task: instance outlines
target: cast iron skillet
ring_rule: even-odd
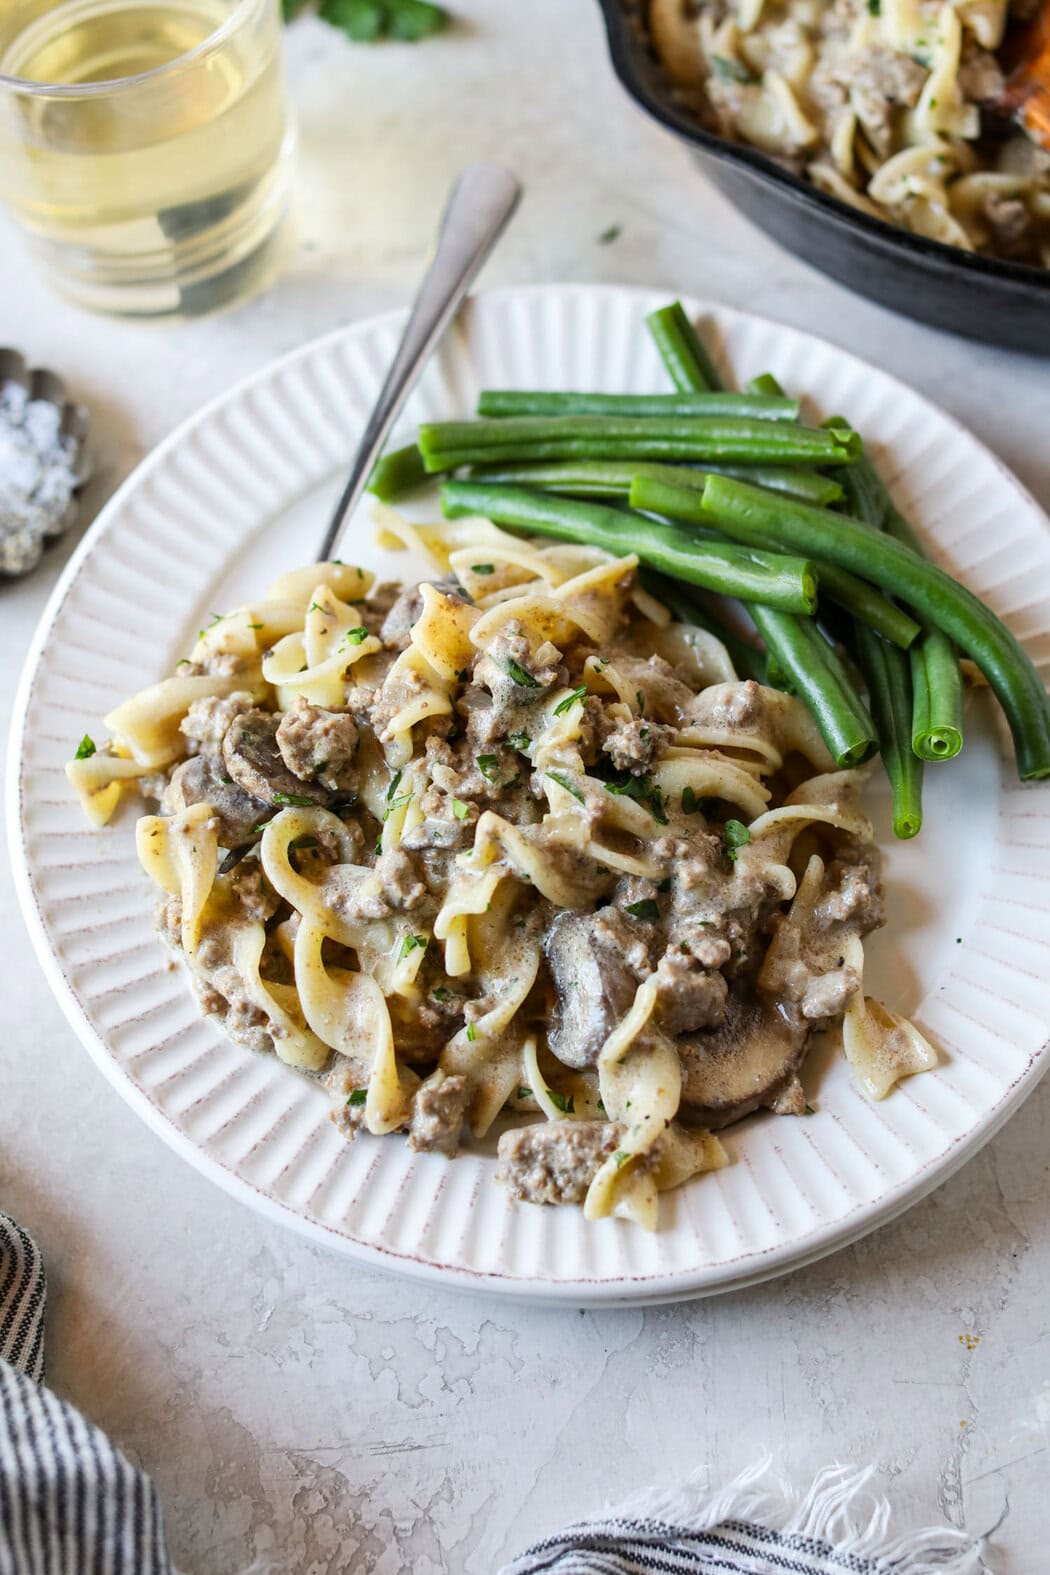
[[[600,0],[613,66],[623,86],[640,106],[693,149],[705,172],[741,211],[783,245],[844,284],[894,309],[952,332],[1037,354],[1050,355],[1050,269],[978,256],[917,235],[861,213],[787,171],[757,151],[707,132],[681,107],[646,39],[645,0]]]

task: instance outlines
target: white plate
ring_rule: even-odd
[[[151,927],[152,892],[134,857],[132,804],[102,832],[85,826],[61,770],[76,740],[129,691],[168,672],[210,614],[263,587],[277,569],[308,560],[398,336],[400,314],[326,336],[242,383],[179,429],[139,467],[101,514],[60,581],[28,656],[11,744],[10,837],[21,898],[45,971],[77,1035],[130,1104],[201,1171],[259,1210],[360,1259],[452,1284],[569,1303],[660,1301],[739,1286],[815,1259],[889,1219],[945,1178],[998,1128],[1031,1089],[1048,1062],[1046,978],[1050,969],[1050,794],[1017,784],[985,698],[973,706],[964,756],[927,772],[927,824],[918,842],[893,846],[878,788],[874,810],[886,845],[890,926],[870,944],[874,987],[893,1007],[910,1013],[943,1052],[943,1065],[874,1105],[855,1089],[840,1058],[812,1057],[806,1080],[819,1112],[808,1119],[758,1117],[726,1134],[733,1164],[663,1198],[657,1235],[612,1220],[586,1225],[579,1210],[513,1206],[492,1179],[492,1154],[414,1155],[400,1139],[342,1141],[328,1121],[324,1093],[278,1062],[236,1047],[199,1016],[182,972],[172,968]],[[1050,536],[1043,513],[995,459],[950,419],[883,373],[808,335],[722,308],[698,304],[738,380],[767,369],[823,412],[842,411],[868,435],[900,502],[922,529],[933,554],[1003,614],[1038,660],[1050,654]],[[665,298],[645,291],[577,286],[497,291],[477,298],[460,317],[407,413],[406,432],[421,417],[468,415],[481,385],[659,391],[667,386],[642,318]],[[363,516],[343,555],[383,568]]]

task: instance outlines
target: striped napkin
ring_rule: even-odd
[[[698,1476],[674,1494],[650,1494],[615,1512],[572,1526],[528,1549],[499,1575],[804,1575],[991,1575],[978,1546],[957,1530],[928,1530],[897,1540],[889,1534],[889,1505],[863,1498],[871,1473],[834,1467],[822,1472],[804,1497],[773,1478],[765,1462],[713,1495]],[[43,1262],[31,1236],[0,1212],[0,1575],[176,1575],[164,1541],[161,1511],[152,1482],[117,1450],[102,1432],[43,1385],[46,1284]],[[282,1565],[265,1563],[244,1575],[297,1575]]]

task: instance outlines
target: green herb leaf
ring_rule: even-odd
[[[492,574],[494,571],[494,564],[480,563],[471,565],[471,570],[474,574],[483,576]]]
[[[605,782],[606,791],[616,796],[626,796],[644,804],[658,824],[667,826],[668,822],[661,789],[648,778],[628,775]]]
[[[737,819],[730,819],[725,824],[723,831],[722,848],[726,855],[731,861],[735,861],[739,849],[751,841],[751,834],[749,828]]]
[[[581,804],[585,802],[585,795],[579,788],[575,786],[566,774],[560,771],[548,770],[545,775],[566,791]]]
[[[465,801],[454,797],[452,801],[453,814],[457,820],[466,820],[469,815],[469,806]]]
[[[440,986],[433,989],[431,992],[432,998],[442,1004],[448,1002],[452,997],[452,992],[446,987]]]
[[[533,1092],[530,1087],[520,1086],[517,1090],[517,1099],[525,1099],[533,1097]]]
[[[358,626],[347,631],[343,637],[342,643],[357,646],[361,644],[368,636],[369,631],[363,626]]]
[[[319,13],[323,19],[344,32],[352,42],[373,42],[381,36],[384,30],[386,17],[383,4],[378,0],[320,0]]]
[[[567,1096],[560,1092],[552,1089],[547,1089],[548,1096],[551,1102],[559,1112],[566,1114],[574,1114],[574,1099],[572,1095]]]
[[[644,714],[645,708],[645,698],[644,693],[640,690],[636,690],[636,694],[635,697],[639,712],[639,714]]]
[[[355,1089],[350,1092],[346,1102],[348,1106],[359,1106],[365,1104],[367,1099],[367,1089]]]
[[[384,821],[393,813],[398,809],[405,806],[411,802],[413,797],[413,793],[409,792],[389,800],[383,817]]]
[[[559,716],[568,712],[574,704],[584,702],[588,693],[586,686],[578,686],[554,708],[553,715]]]
[[[522,733],[517,733],[510,736],[507,740],[508,745],[516,751],[524,753],[530,748],[532,740],[529,735]]]
[[[498,763],[498,757],[494,754],[481,754],[476,757],[476,764],[481,774],[489,781],[493,781]]]
[[[475,1025],[471,1023],[467,1025],[466,1036],[469,1042],[474,1042],[477,1037]]]
[[[597,236],[598,244],[603,245],[608,245],[617,240],[622,232],[622,226],[618,224],[612,224]]]
[[[97,752],[97,747],[89,735],[85,733],[76,749],[75,758],[79,760],[90,758]]]
[[[404,42],[416,42],[443,29],[448,21],[448,14],[438,5],[428,0],[386,0],[387,20],[387,34],[391,39]]]
[[[316,800],[308,796],[295,794],[288,794],[280,792],[273,792],[273,804],[285,807],[316,807]]]
[[[307,610],[309,612],[313,612],[315,611],[323,614],[327,614],[327,609],[324,608],[314,600],[309,606]]]
[[[699,810],[701,802],[692,787],[688,785],[682,789],[681,800],[681,808],[683,813],[688,815],[695,813]]]
[[[867,0],[867,8],[868,14],[876,17],[881,15],[881,0]]]
[[[627,1151],[619,1150],[614,1153],[613,1158],[615,1162],[617,1171],[634,1156]]]
[[[752,84],[757,81],[755,75],[745,66],[739,62],[722,56],[711,56],[711,64],[715,75],[722,80],[731,80],[739,83]]]
[[[404,936],[400,949],[398,961],[403,960],[410,955],[416,949],[426,949],[429,943],[428,937],[412,934]]]
[[[647,898],[626,906],[625,911],[638,919],[650,921],[656,921],[659,917],[659,908],[654,898]]]
[[[518,686],[528,688],[536,689],[541,687],[537,679],[519,663],[513,659],[508,659],[505,665],[505,671]]]
[[[389,802],[395,796],[397,789],[403,775],[403,771],[399,769],[392,778],[388,787],[386,797]]]

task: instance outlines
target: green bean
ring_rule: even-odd
[[[963,744],[964,710],[963,684],[956,651],[951,639],[939,629],[927,628],[910,652],[913,701],[911,744],[916,756],[923,760],[938,761],[952,758],[960,752]]]
[[[676,301],[647,315],[646,324],[675,386],[682,391],[718,390],[723,387],[721,378],[706,348],[697,334],[680,302]]]
[[[1033,664],[1011,632],[978,598],[894,537],[876,534],[860,522],[791,500],[770,498],[767,492],[729,478],[711,476],[702,494],[705,514],[711,523],[736,540],[747,544],[772,535],[788,549],[806,552],[853,570],[902,600],[953,640],[981,669],[1004,709],[1015,742],[1018,770],[1023,781],[1050,776],[1050,698]],[[691,509],[693,495],[682,489]]]
[[[759,600],[791,612],[812,612],[816,599],[816,580],[808,560],[692,540],[689,535],[672,526],[605,505],[567,499],[539,491],[466,481],[451,481],[442,487],[442,505],[447,517],[478,514],[499,523],[541,535],[597,546],[618,555],[634,554],[649,566],[701,587],[750,602]]]
[[[850,613],[902,648],[908,648],[920,632],[920,625],[905,611],[894,604],[861,577],[828,561],[818,561],[816,565],[819,584],[829,597]],[[669,484],[640,469],[628,498],[632,507],[687,521],[702,528],[713,523],[705,506],[706,484],[703,493],[694,486],[684,489],[677,482]],[[779,551],[774,531],[768,529],[761,541],[757,532],[752,541],[764,550]],[[773,505],[778,501],[766,492],[767,500]]]
[[[772,462],[805,465],[846,465],[860,449],[860,439],[851,430],[835,431],[805,427],[792,422],[770,422],[744,418],[555,416],[423,424],[419,432],[419,443],[428,473],[474,464],[513,460],[619,459],[734,462]]]
[[[766,644],[770,659],[788,679],[791,690],[808,706],[834,760],[841,769],[859,765],[876,751],[877,739],[873,722],[835,650],[825,641],[810,618],[788,615],[766,606],[755,605],[748,609]]]
[[[783,397],[784,391],[776,378],[770,373],[764,373],[750,379],[746,385],[748,392],[775,397]]]
[[[537,487],[579,497],[627,497],[634,475],[643,473],[702,490],[708,474],[725,474],[819,505],[831,505],[843,496],[843,487],[838,481],[815,470],[797,466],[758,465],[736,466],[709,464],[703,469],[621,460],[580,460],[563,462],[532,462],[472,466],[470,478]]]
[[[903,839],[915,836],[922,827],[922,789],[923,763],[912,750],[912,693],[908,658],[859,624],[855,632],[857,657],[868,688],[870,710],[875,723],[884,768],[892,790],[894,833]]]
[[[913,700],[912,749],[923,760],[938,761],[953,758],[962,750],[964,735],[964,688],[956,651],[950,638],[936,626],[927,626],[911,650]],[[855,464],[842,472],[847,507],[853,515],[888,533],[923,557],[923,547],[917,534],[898,508],[866,452]]]
[[[708,609],[702,606],[680,585],[662,575],[644,571],[641,577],[643,586],[668,608],[678,621],[695,625],[713,635],[724,645],[738,676],[764,683],[766,679],[766,661],[762,652],[736,630],[720,620]]]
[[[376,463],[369,479],[367,490],[383,502],[391,503],[426,484],[433,479],[424,468],[422,454],[415,443],[384,454]]]
[[[478,417],[502,419],[525,416],[588,415],[652,417],[685,416],[710,417],[748,417],[761,420],[797,421],[800,411],[799,402],[782,396],[770,397],[762,393],[741,393],[720,391],[682,392],[667,394],[631,394],[526,390],[483,390],[478,399],[477,412]]]

